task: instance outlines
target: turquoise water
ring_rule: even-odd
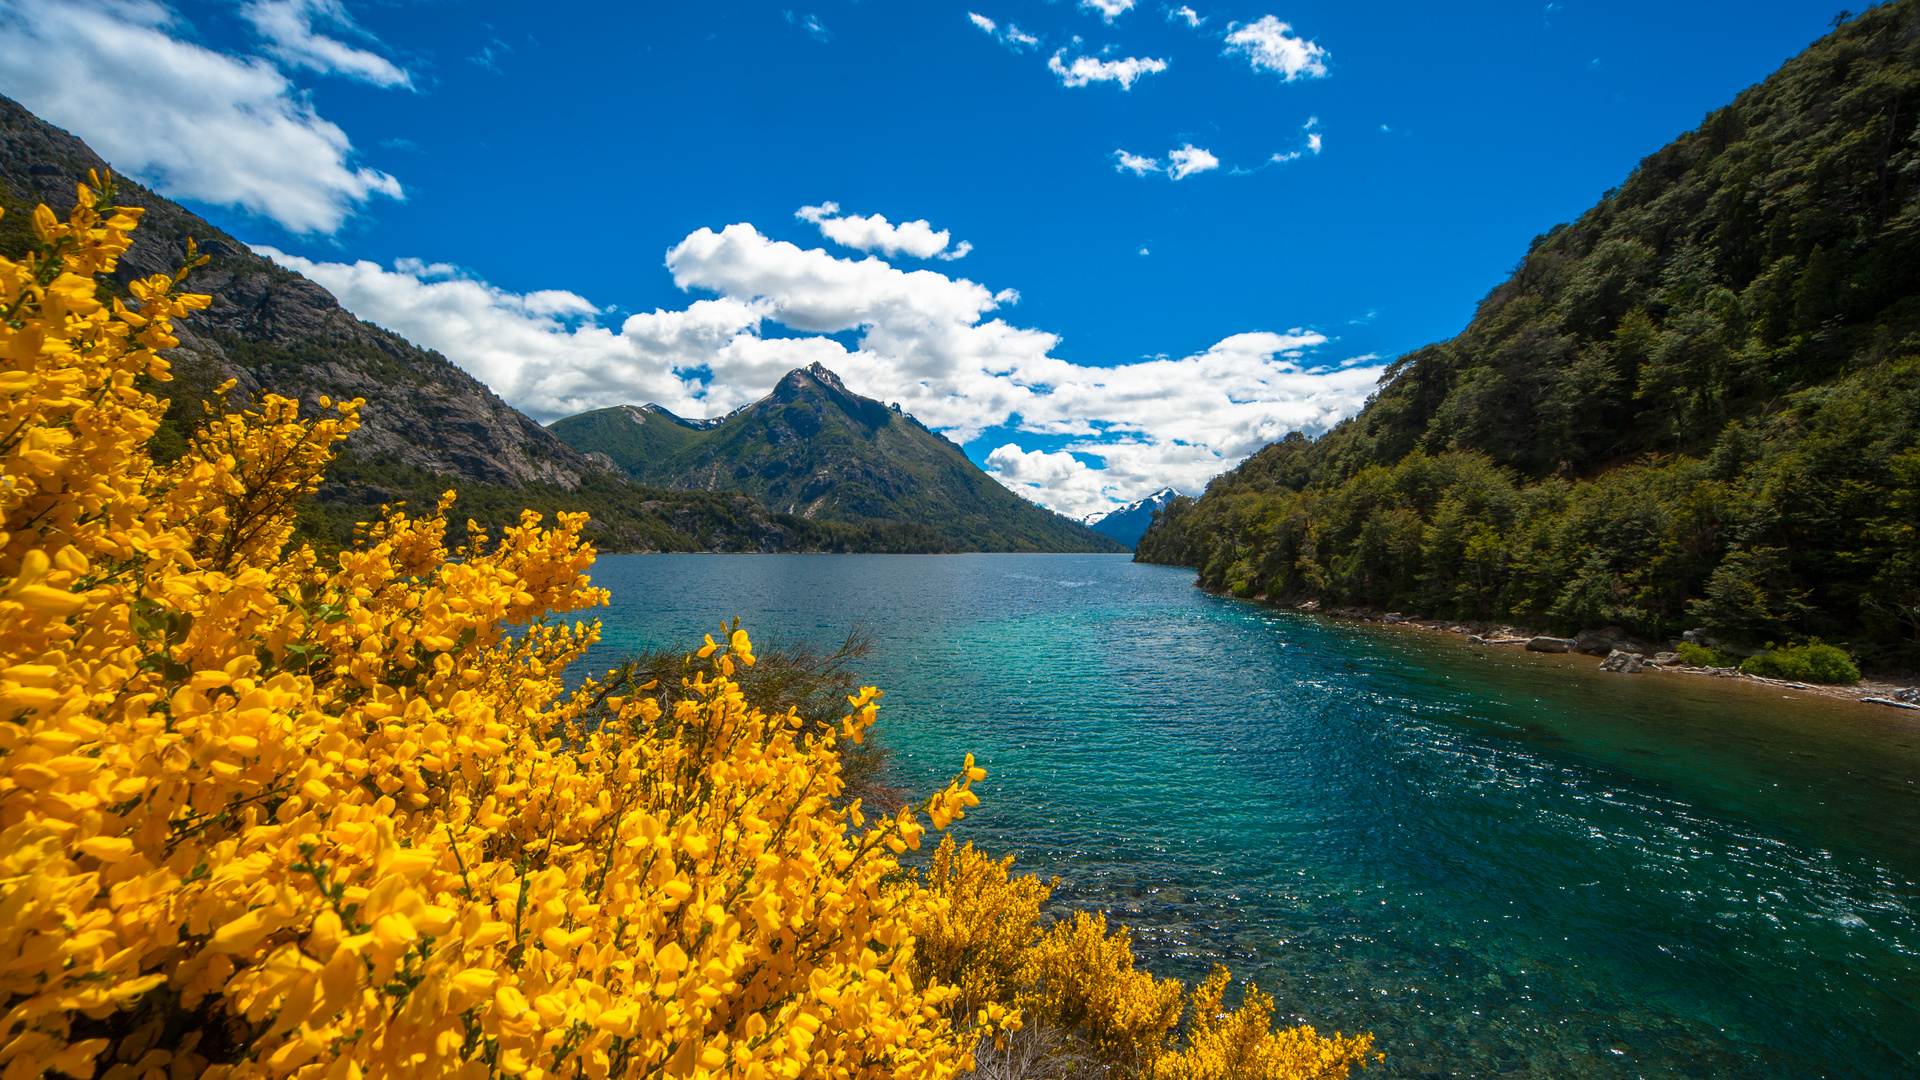
[[[1189,571],[1134,565],[1123,556],[653,556],[603,557],[594,577],[615,594],[596,664],[643,646],[689,644],[736,614],[757,637],[836,643],[856,621],[876,631],[878,648],[862,670],[887,691],[881,715],[896,784],[921,793],[942,784],[970,750],[991,773],[959,835],[1062,882],[1059,906],[1103,910],[1130,926],[1151,968],[1193,980],[1221,961],[1275,995],[1282,1014],[1329,1029],[1374,1031],[1389,1059],[1368,1077],[1890,1077],[1920,1075],[1920,844],[1920,725],[1909,714],[1848,702],[1784,700],[1775,692],[1685,676],[1599,674],[1593,660],[1470,648],[1451,636],[1318,620],[1199,593]]]

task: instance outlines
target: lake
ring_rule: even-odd
[[[1367,1077],[1888,1077],[1920,1074],[1920,843],[1920,721],[1911,713],[1672,674],[1600,674],[1595,659],[1470,647],[1453,636],[1324,620],[1200,593],[1189,570],[1135,565],[1125,555],[796,556],[602,556],[593,577],[614,594],[591,669],[650,645],[691,646],[737,614],[755,638],[837,644],[856,622],[874,631],[877,647],[860,671],[884,690],[879,735],[893,751],[891,781],[920,796],[944,784],[970,751],[990,773],[957,837],[1018,859],[1016,869],[1061,877],[1058,906],[1103,911],[1130,927],[1148,968],[1194,982],[1218,962],[1275,995],[1281,1014],[1325,1029],[1374,1031],[1387,1060]]]

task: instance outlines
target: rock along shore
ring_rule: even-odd
[[[1314,600],[1298,602],[1276,601],[1262,594],[1243,599],[1285,610],[1325,617],[1396,626],[1417,631],[1461,635],[1470,646],[1498,648],[1503,647],[1554,653],[1581,653],[1602,657],[1599,669],[1624,674],[1660,673],[1741,680],[1797,692],[1920,713],[1920,686],[1911,681],[1888,681],[1867,676],[1853,686],[1802,683],[1747,674],[1736,668],[1712,668],[1681,663],[1676,642],[1653,644],[1637,641],[1619,627],[1583,630],[1573,638],[1557,637],[1510,625],[1413,617],[1366,607],[1327,607]],[[1207,590],[1221,596],[1232,596],[1224,590]]]

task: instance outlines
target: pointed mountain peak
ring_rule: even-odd
[[[817,384],[844,394],[851,394],[839,376],[821,363],[815,362],[807,367],[794,369],[781,379],[775,389],[776,396],[783,390],[789,393],[799,390],[805,390],[809,384]]]
[[[815,362],[805,369],[806,373],[822,383],[843,392],[849,392],[839,376],[819,362]]]

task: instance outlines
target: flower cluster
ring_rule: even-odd
[[[912,926],[928,897],[903,879],[894,858],[974,805],[972,764],[918,810],[870,819],[843,795],[836,745],[874,722],[877,691],[862,691],[835,732],[750,706],[732,676],[756,657],[738,630],[700,650],[678,695],[614,694],[593,682],[567,693],[560,672],[598,633],[561,615],[605,602],[589,582],[584,513],[539,519],[447,549],[447,500],[423,517],[393,509],[333,561],[291,544],[296,504],[316,489],[334,444],[355,428],[359,402],[265,400],[253,411],[211,419],[179,462],[156,468],[145,449],[166,407],[142,387],[166,380],[171,321],[209,302],[180,290],[184,273],[132,282],[126,300],[100,298],[95,281],[125,250],[139,211],[102,208],[112,189],[94,178],[65,222],[42,207],[33,219],[37,248],[0,271],[0,931],[0,1076],[21,1080],[51,1072],[112,1080],[410,1077],[949,1078],[969,1065],[949,1008],[957,990],[912,978]]]
[[[465,545],[448,549],[449,494],[426,516],[393,507],[329,561],[294,543],[294,521],[362,404],[268,397],[250,412],[210,416],[182,458],[162,468],[146,452],[167,407],[144,387],[167,381],[172,322],[209,303],[180,289],[188,270],[131,282],[125,299],[100,297],[95,278],[114,269],[139,218],[94,177],[65,221],[39,207],[34,251],[0,266],[0,878],[0,1079],[247,1080],[737,1077],[741,1080],[949,1080],[1033,1016],[1127,1073],[1190,1080],[1287,1080],[1343,1076],[1370,1041],[1270,1029],[1271,1002],[1257,994],[1222,1014],[1223,972],[1193,995],[1136,969],[1127,936],[1088,916],[1040,930],[1045,885],[945,840],[923,885],[896,860],[977,805],[973,759],[920,807],[873,815],[847,793],[840,751],[875,723],[879,691],[860,689],[837,725],[755,706],[740,687],[757,656],[737,623],[686,658],[675,687],[622,672],[566,690],[561,671],[597,638],[598,626],[561,617],[606,602],[589,581],[584,514],[527,515],[495,540],[470,522]]]
[[[1055,1059],[1055,1074],[1088,1062],[1098,1071],[1163,1080],[1340,1080],[1374,1059],[1371,1035],[1325,1037],[1309,1026],[1273,1029],[1273,999],[1251,987],[1236,1010],[1222,1006],[1229,975],[1222,967],[1189,995],[1176,980],[1161,980],[1137,968],[1127,930],[1109,930],[1104,916],[1081,913],[1046,927],[1039,916],[1052,887],[1032,876],[1012,876],[1012,857],[997,861],[945,837],[922,876],[930,898],[917,928],[916,968],[922,981],[956,987],[963,1008],[997,1024],[988,1034],[1011,1062],[1031,1063],[1035,1054]],[[1007,1045],[1006,1031],[1029,1029],[1027,1054],[1016,1053]]]

